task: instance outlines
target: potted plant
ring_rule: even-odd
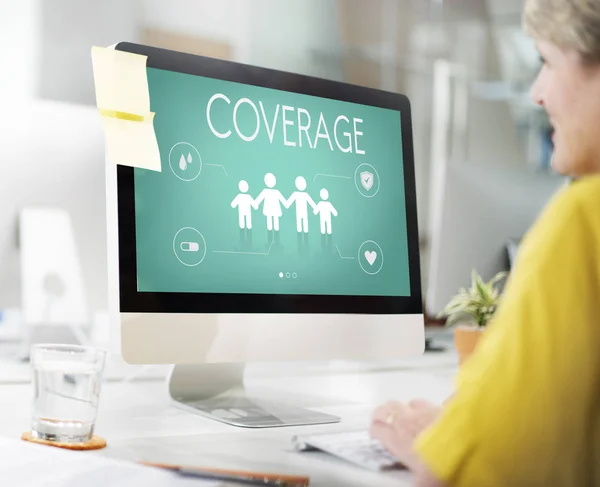
[[[508,274],[504,272],[497,273],[490,281],[485,282],[477,272],[473,269],[471,279],[471,285],[469,289],[461,288],[457,294],[452,298],[438,317],[447,317],[446,326],[455,326],[454,335],[454,341],[459,357],[459,363],[462,364],[473,352],[485,328],[494,314],[500,301],[500,291],[497,285]]]

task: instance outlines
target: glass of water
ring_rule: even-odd
[[[31,361],[34,391],[31,433],[34,438],[50,441],[74,443],[86,442],[92,439],[96,420],[106,355],[106,351],[98,348],[74,345],[35,344],[31,348]]]

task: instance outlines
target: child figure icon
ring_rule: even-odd
[[[254,199],[248,194],[249,184],[244,180],[240,180],[238,187],[240,192],[231,203],[231,208],[238,208],[239,220],[239,225],[240,229],[252,229],[252,217],[251,208],[258,209]]]
[[[338,216],[337,210],[335,208],[328,200],[329,196],[327,189],[323,188],[320,192],[320,196],[322,200],[316,206],[314,210],[314,215],[319,214],[320,218],[320,226],[321,234],[326,235],[324,234],[331,235],[332,233],[332,216]]]

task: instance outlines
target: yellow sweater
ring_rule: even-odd
[[[424,462],[440,480],[453,487],[600,487],[600,176],[591,176],[575,182],[555,196],[523,241],[515,268],[507,283],[502,302],[476,351],[459,371],[455,396],[448,404],[439,420],[417,439],[416,448]]]

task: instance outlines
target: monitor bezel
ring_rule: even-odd
[[[119,312],[146,313],[230,313],[329,314],[423,314],[421,282],[414,159],[410,101],[405,95],[329,80],[169,50],[126,42],[115,44],[117,50],[147,56],[147,67],[212,78],[395,110],[400,112],[404,168],[406,220],[408,236],[408,252],[410,296],[372,296],[208,293],[178,293],[138,292],[137,287],[134,175],[134,167],[117,165],[119,280]]]

